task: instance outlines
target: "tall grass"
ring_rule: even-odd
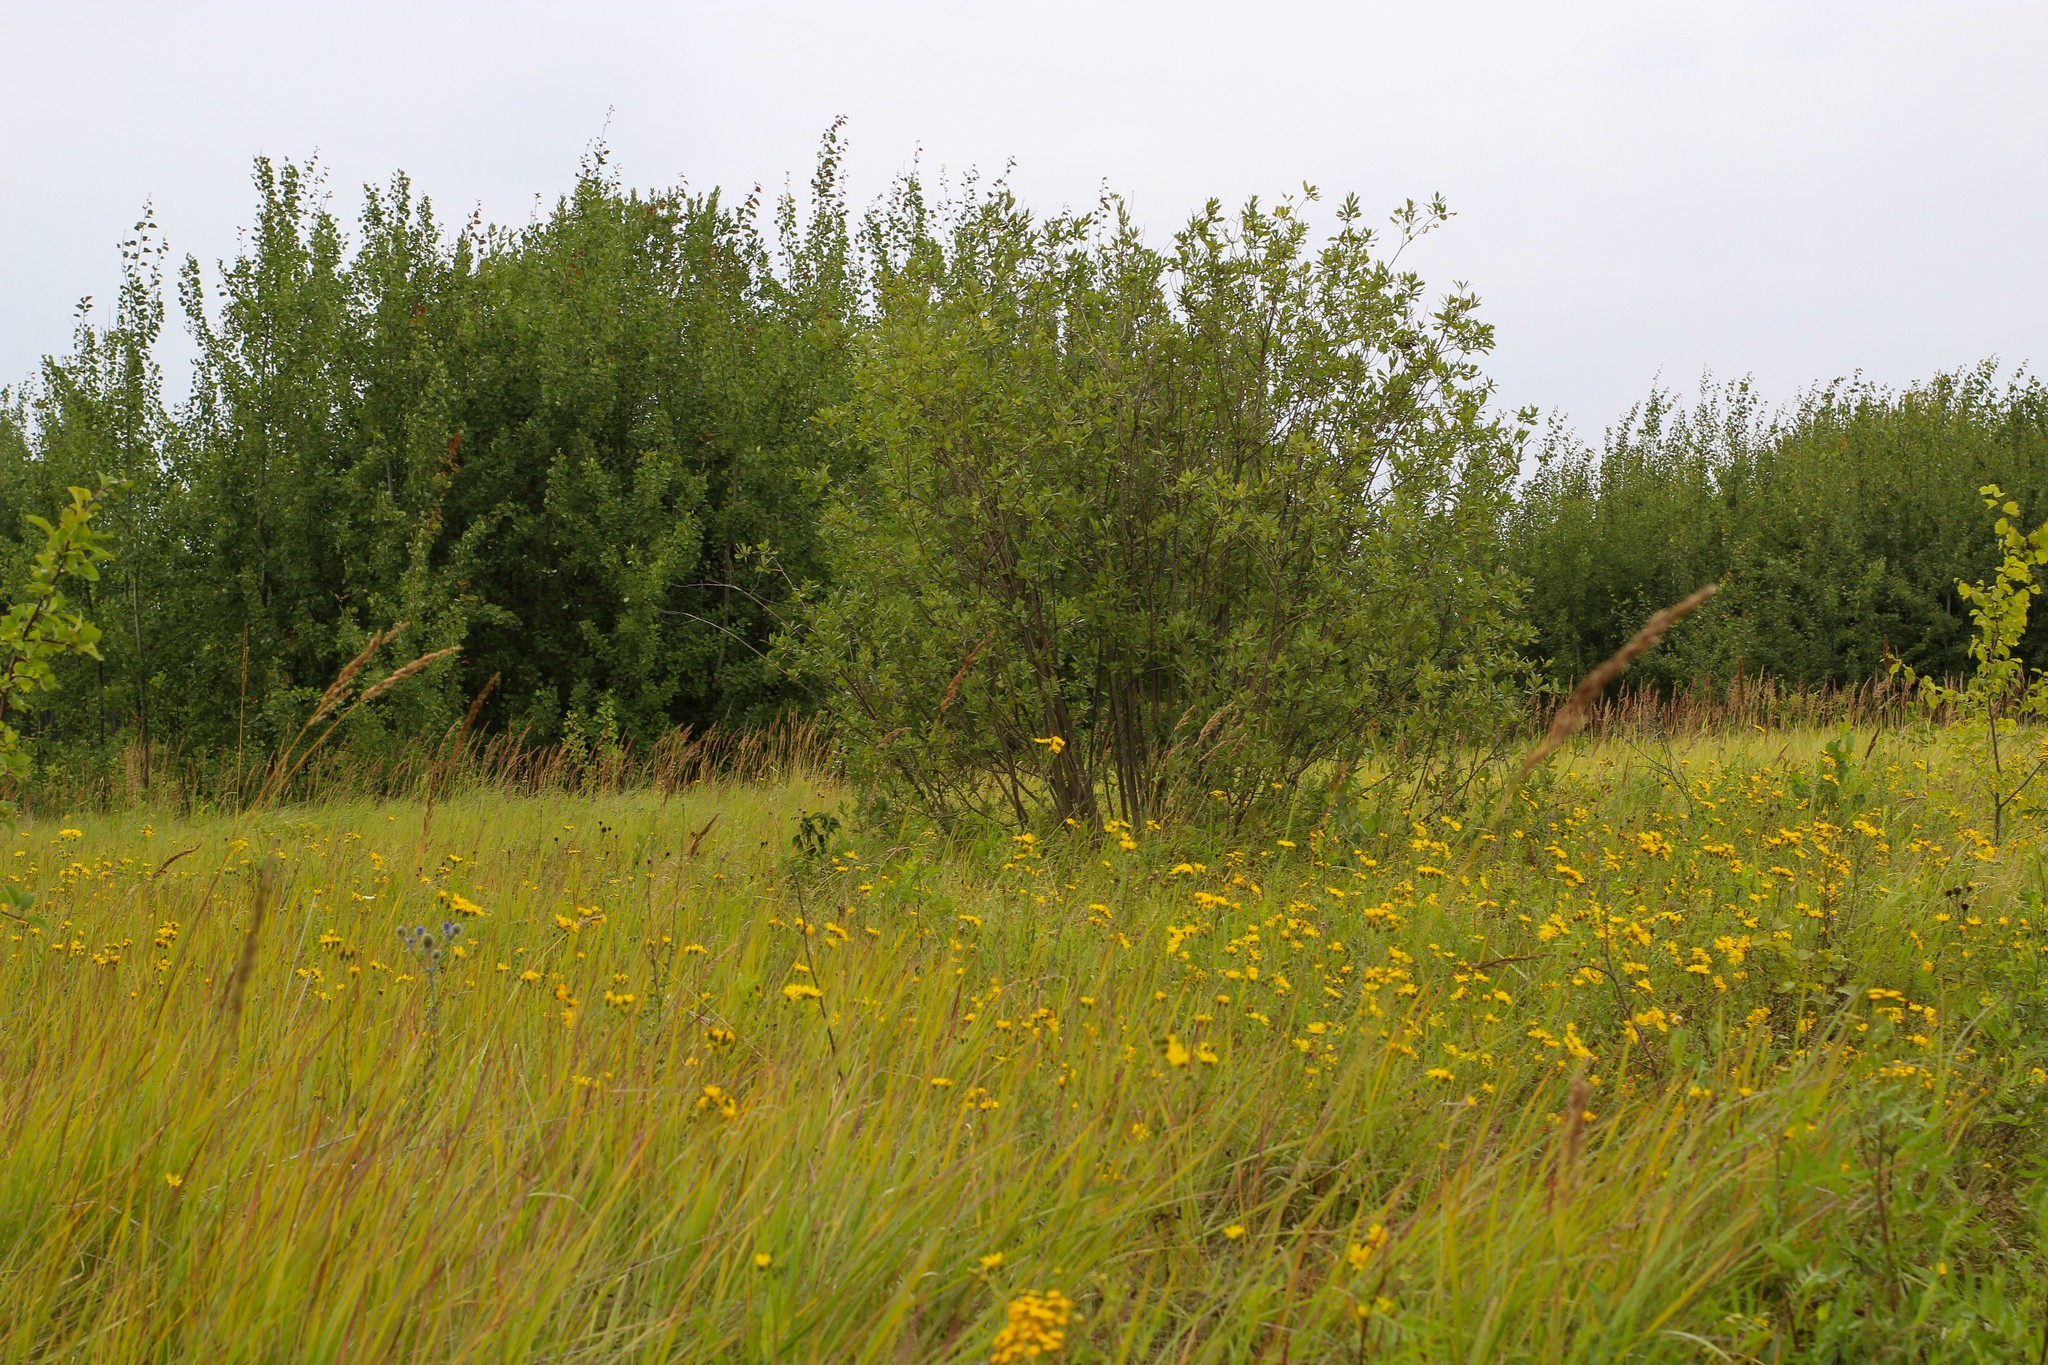
[[[1704,738],[1733,731],[1824,729],[1895,729],[1926,720],[1929,714],[1913,688],[1896,678],[1881,675],[1852,684],[1789,685],[1780,679],[1739,673],[1723,681],[1707,676],[1671,689],[1650,685],[1619,687],[1587,706],[1586,731],[1601,736]],[[1558,701],[1545,700],[1534,708],[1539,724],[1546,725]]]
[[[2038,1171],[2048,1072],[2035,815],[2005,849],[1971,830],[1971,772],[1932,731],[1822,752],[1818,734],[1568,749],[1521,792],[1503,824],[1387,824],[1365,809],[1258,845],[1216,846],[1189,830],[891,847],[842,835],[819,864],[793,860],[794,820],[850,795],[800,765],[744,782],[708,778],[677,752],[664,785],[519,794],[519,781],[457,787],[439,802],[421,862],[422,805],[352,798],[219,818],[138,809],[27,825],[10,862],[53,926],[8,925],[0,945],[0,1359],[985,1360],[1010,1320],[1051,1323],[1071,1360],[1831,1360],[2030,1359],[2047,1309]]]
[[[536,742],[524,731],[477,738],[452,726],[438,743],[332,745],[320,747],[274,796],[289,805],[370,798],[424,798],[430,789],[484,791],[514,795],[633,790],[646,786],[665,793],[710,780],[773,782],[826,767],[830,759],[830,730],[817,719],[789,711],[759,727],[739,729],[678,727],[646,747],[625,740],[599,745]],[[131,741],[102,763],[76,759],[40,772],[21,795],[27,808],[51,812],[108,811],[143,805],[187,815],[238,810],[259,803],[270,768],[259,759],[209,752],[189,754],[172,744]]]

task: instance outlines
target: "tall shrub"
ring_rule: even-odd
[[[1037,219],[1001,190],[940,215],[907,183],[865,231],[874,310],[849,401],[832,415],[873,462],[828,518],[837,589],[817,601],[793,664],[835,692],[854,767],[873,789],[946,818],[972,812],[1016,822],[1144,820],[1210,803],[1238,816],[1322,766],[1339,773],[1375,749],[1479,725],[1503,704],[1502,669],[1516,642],[1516,584],[1501,565],[1497,535],[1524,428],[1493,413],[1477,361],[1492,339],[1465,293],[1426,308],[1423,281],[1396,266],[1397,249],[1448,216],[1440,204],[1400,212],[1390,255],[1348,200],[1320,245],[1292,202],[1227,216],[1213,201],[1163,250],[1146,245],[1121,209]]]

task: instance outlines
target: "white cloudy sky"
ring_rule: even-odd
[[[1985,358],[2048,361],[2048,4],[1812,2],[1404,3],[877,0],[636,3],[117,3],[0,0],[0,382],[21,377],[66,337],[77,298],[111,294],[118,241],[149,197],[176,253],[227,254],[250,207],[249,158],[321,156],[345,216],[360,184],[405,167],[451,220],[473,209],[516,222],[563,189],[607,118],[615,163],[632,184],[802,182],[823,126],[848,115],[855,194],[873,193],[920,152],[926,168],[998,170],[1008,161],[1026,198],[1048,207],[1092,204],[1107,181],[1163,234],[1207,196],[1275,195],[1307,181],[1379,208],[1442,191],[1460,216],[1419,259],[1433,281],[1470,281],[1500,332],[1492,367],[1505,401],[1560,409],[1595,430],[1652,384],[1752,373],[1771,397],[1850,371],[1897,383]]]

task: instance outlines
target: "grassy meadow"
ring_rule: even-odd
[[[1425,282],[1409,249],[1453,222],[1445,198],[1202,197],[1155,231],[1108,185],[1090,207],[1035,209],[1008,176],[902,174],[856,195],[837,119],[803,188],[631,187],[600,138],[560,192],[508,225],[443,212],[402,172],[343,207],[323,161],[253,160],[246,227],[227,258],[175,257],[149,209],[119,244],[120,286],[0,407],[0,1362],[1684,1362],[2048,1361],[2048,724],[2048,524],[2048,382],[1991,361],[1897,389],[1840,379],[1771,409],[1748,379],[1684,401],[1657,387],[1591,441],[1500,396],[1480,294]]]
[[[146,809],[24,822],[8,872],[49,922],[0,930],[0,1360],[1521,1361],[2035,1360],[2048,1318],[2048,1025],[2042,865],[2031,812],[1993,846],[1973,748],[1949,732],[1806,732],[1580,746],[1557,756],[1501,817],[1315,812],[1243,841],[1168,827],[947,844],[844,829],[811,861],[791,851],[799,816],[848,799],[827,777],[535,797],[476,790],[438,805],[336,802],[196,821]]]

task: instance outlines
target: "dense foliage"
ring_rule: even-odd
[[[761,656],[787,584],[818,575],[816,485],[803,475],[826,457],[813,413],[839,396],[844,235],[829,144],[815,189],[823,212],[806,231],[786,203],[776,232],[764,229],[758,197],[734,207],[713,194],[623,192],[598,156],[548,216],[515,233],[474,222],[450,235],[402,177],[370,193],[352,237],[327,209],[312,171],[257,162],[258,215],[239,255],[212,274],[187,261],[177,291],[198,351],[190,396],[167,404],[155,355],[163,322],[162,249],[147,219],[124,247],[127,277],[110,327],[82,317],[72,354],[47,362],[39,382],[12,398],[0,426],[0,523],[11,529],[63,487],[105,471],[129,484],[107,519],[123,550],[88,609],[107,626],[105,657],[47,721],[57,736],[105,742],[127,731],[213,750],[275,744],[375,630],[408,620],[412,652],[459,643],[463,658],[401,688],[389,721],[397,739],[445,724],[492,675],[499,675],[484,722],[552,740],[568,730],[647,739],[676,724],[746,719],[773,710],[787,695]]]
[[[1599,451],[1554,438],[1517,501],[1510,539],[1512,562],[1529,584],[1528,610],[1538,652],[1566,682],[1609,654],[1655,609],[1710,581],[1724,584],[1716,603],[1638,666],[1641,676],[1669,687],[1759,673],[1800,684],[1861,681],[1885,670],[1887,648],[1920,671],[1942,675],[1966,672],[1971,623],[1956,584],[1981,578],[2001,555],[1976,496],[1980,486],[1997,482],[2030,507],[2048,498],[2048,388],[2025,376],[2004,379],[1989,365],[1895,391],[1864,383],[1839,383],[1813,390],[1785,412],[1767,415],[1744,383],[1705,392],[1690,410],[1660,391],[1608,430]],[[2048,639],[2034,635],[2024,654],[2048,660]]]
[[[29,770],[16,721],[56,684],[56,663],[70,656],[98,660],[99,629],[69,606],[62,590],[67,583],[88,584],[98,580],[100,564],[110,557],[106,534],[91,525],[110,490],[104,485],[97,489],[71,488],[69,503],[57,510],[56,522],[32,514],[28,523],[45,537],[43,546],[32,558],[22,594],[0,617],[0,774],[16,780]],[[0,799],[0,821],[12,817],[15,807]]]
[[[1422,281],[1386,260],[1352,202],[1319,248],[1294,204],[1227,217],[1212,203],[1163,252],[1147,247],[1121,212],[1036,219],[1001,191],[936,220],[906,191],[874,225],[875,316],[843,417],[873,460],[870,477],[851,484],[832,521],[838,589],[818,610],[798,658],[828,686],[863,781],[939,814],[997,810],[1016,821],[1142,822],[1217,796],[1240,813],[1324,763],[1343,771],[1402,737],[1404,720],[1481,725],[1510,706],[1517,591],[1493,554],[1522,435],[1492,412],[1475,361],[1491,341],[1466,295],[1426,311]],[[1399,247],[1444,216],[1412,205],[1396,216]]]
[[[125,281],[104,326],[83,307],[72,348],[0,400],[0,573],[19,590],[40,539],[24,518],[107,475],[125,486],[100,519],[122,550],[80,605],[105,636],[31,725],[47,754],[272,751],[373,633],[409,622],[398,658],[460,648],[355,722],[347,741],[389,751],[445,729],[493,679],[480,727],[581,748],[829,703],[869,790],[935,810],[1138,821],[1217,789],[1244,803],[1311,770],[1341,775],[1365,754],[1435,749],[1496,719],[1524,661],[1567,683],[1617,647],[1651,611],[1711,581],[1724,591],[1637,673],[1666,690],[1760,674],[1798,685],[1865,680],[1896,658],[1935,677],[1964,672],[1969,621],[1956,587],[1998,559],[1972,490],[1996,482],[2029,507],[2048,502],[2048,388],[1987,365],[1898,391],[1839,381],[1773,414],[1741,383],[1683,404],[1659,390],[1589,447],[1555,432],[1519,483],[1526,423],[1499,413],[1478,364],[1492,341],[1468,293],[1428,302],[1398,249],[1442,210],[1408,208],[1384,248],[1348,204],[1326,235],[1293,204],[1200,213],[1166,245],[1149,244],[1109,198],[1096,214],[1035,216],[1000,189],[936,208],[911,178],[858,221],[844,201],[837,130],[828,134],[806,210],[701,191],[628,192],[596,152],[569,194],[523,229],[444,224],[401,175],[338,221],[315,167],[255,163],[256,215],[235,257],[173,270],[150,217],[122,247]],[[160,366],[168,285],[193,342],[190,390],[169,397]],[[2038,623],[2017,652],[2029,666],[2048,658]]]

